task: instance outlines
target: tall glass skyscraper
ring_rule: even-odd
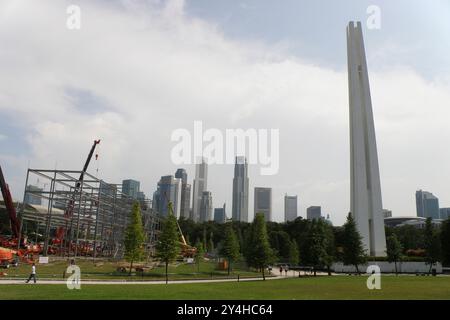
[[[234,172],[233,184],[232,205],[232,217],[233,221],[239,221],[248,222],[248,204],[249,196],[248,198],[249,190],[248,165],[245,157],[236,157]]]
[[[180,179],[175,178],[171,175],[167,176],[162,176],[158,184],[158,189],[156,195],[154,195],[154,201],[156,200],[158,207],[158,211],[161,215],[166,216],[168,215],[168,202],[171,201],[173,205],[173,212],[176,218],[180,217],[181,190],[182,183]],[[155,196],[159,198],[155,200]]]
[[[272,221],[272,190],[271,188],[267,188],[255,187],[254,192],[254,214],[263,213],[265,218],[265,221]]]
[[[430,192],[419,190],[416,193],[416,208],[418,217],[423,217],[427,218],[429,217],[433,219],[440,219],[439,203],[439,199]]]
[[[122,181],[122,193],[134,199],[137,199],[138,193],[140,190],[140,182],[135,180],[129,179]]]
[[[175,178],[181,179],[181,193],[180,216],[185,218],[189,218],[190,204],[191,185],[187,183],[187,174],[185,169],[181,168],[177,170],[175,174]]]
[[[200,220],[200,210],[203,192],[207,190],[207,181],[208,169],[207,164],[203,158],[202,158],[200,162],[196,164],[196,169],[194,182],[193,187],[193,206],[191,215],[191,219],[196,222]]]
[[[199,221],[202,222],[212,221],[212,216],[213,208],[212,197],[211,192],[207,191],[202,192],[202,197],[200,207],[200,217]]]
[[[292,221],[296,219],[298,215],[297,208],[298,207],[297,202],[297,196],[288,196],[286,193],[284,200],[285,221],[285,222]]]

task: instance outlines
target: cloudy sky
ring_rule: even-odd
[[[381,10],[381,29],[364,29],[378,146],[384,207],[392,210],[394,216],[415,214],[414,191],[420,187],[439,196],[441,207],[450,206],[450,147],[450,4],[445,1],[349,1],[190,0],[154,1],[122,0],[46,1],[0,0],[0,161],[15,198],[22,198],[27,168],[81,169],[93,139],[102,138],[98,161],[92,163],[90,170],[106,181],[117,183],[126,178],[140,179],[143,191],[151,196],[161,175],[173,174],[178,166],[171,162],[171,150],[175,144],[170,138],[174,129],[183,128],[193,131],[194,120],[202,120],[204,128],[280,129],[280,169],[277,175],[260,176],[259,166],[250,166],[250,186],[272,187],[274,220],[283,220],[283,197],[285,193],[299,195],[299,214],[305,216],[306,207],[319,204],[335,224],[342,224],[349,209],[349,146],[345,27],[349,20],[360,20],[366,25],[368,5],[377,5]],[[208,189],[213,193],[214,206],[231,205],[233,165],[211,165],[209,171]],[[68,30],[66,8],[72,4],[81,7],[81,30]],[[194,173],[193,165],[186,165],[190,182]],[[251,190],[249,211],[253,213],[253,194]]]

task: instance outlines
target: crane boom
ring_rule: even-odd
[[[67,218],[71,217],[73,212],[75,201],[76,194],[78,193],[84,178],[84,176],[88,168],[89,164],[91,160],[96,147],[100,142],[100,140],[94,140],[94,142],[89,153],[78,180],[76,184],[67,208],[64,215]],[[57,239],[61,240],[64,236],[65,230],[65,228],[61,227],[57,229]]]
[[[12,232],[14,238],[18,238],[19,237],[20,229],[20,223],[17,217],[16,209],[15,209],[9,187],[5,180],[2,170],[0,165],[0,186],[6,209],[8,213],[10,220]]]

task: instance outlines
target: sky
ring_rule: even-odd
[[[0,150],[0,162],[15,199],[22,199],[27,168],[81,169],[94,139],[100,139],[99,160],[92,163],[89,171],[108,182],[117,183],[128,178],[140,180],[142,191],[151,196],[161,175],[174,174],[178,166],[171,161],[171,151],[175,144],[170,138],[175,129],[183,128],[193,132],[194,121],[202,121],[204,129],[280,129],[280,167],[277,175],[261,176],[258,164],[249,167],[250,189],[249,212],[253,217],[253,187],[272,187],[274,221],[283,221],[284,194],[299,195],[299,215],[304,217],[308,206],[321,205],[323,214],[329,214],[335,225],[343,224],[350,205],[349,182],[349,137],[346,39],[345,28],[350,20],[362,20],[375,122],[384,208],[392,210],[394,216],[415,215],[414,193],[418,188],[430,191],[439,197],[441,207],[450,207],[450,165],[450,125],[450,4],[446,1],[297,1],[173,0],[167,1],[111,0],[49,1],[0,0]],[[227,216],[231,215],[233,165],[210,165],[208,184],[215,208],[227,204]],[[81,29],[67,29],[67,6],[75,4],[81,9]],[[370,29],[366,26],[369,5],[380,7],[380,29]],[[184,165],[191,184],[194,174],[194,165]]]

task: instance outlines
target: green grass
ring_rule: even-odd
[[[133,272],[131,276],[116,271],[119,264],[115,262],[105,261],[95,264],[90,260],[84,260],[80,259],[75,263],[80,267],[83,279],[114,280],[161,280],[165,279],[165,267],[158,267],[151,270],[147,271],[142,275]],[[195,264],[186,264],[170,265],[168,270],[169,278],[173,280],[194,279],[201,279],[220,278],[237,277],[238,273],[242,277],[260,277],[259,273],[250,271],[242,264],[237,264],[229,277],[227,271],[217,270],[217,263],[205,261],[200,264],[200,268]],[[52,262],[48,264],[41,264],[37,265],[37,275],[39,279],[46,279],[59,280],[63,279],[63,274],[69,263],[61,260]],[[27,278],[30,272],[30,266],[26,264],[22,264],[17,267],[12,267],[6,270],[0,270],[9,274],[0,279],[18,279]]]
[[[36,285],[30,284],[0,285],[0,299],[151,299],[155,300],[172,299],[212,299],[216,300],[237,299],[283,299],[287,300],[298,299],[450,299],[450,277],[382,276],[382,290],[367,290],[365,276],[322,276],[317,278],[311,277],[293,278],[278,280],[238,282],[214,283],[138,285],[82,285],[80,290],[68,290],[65,285]]]

